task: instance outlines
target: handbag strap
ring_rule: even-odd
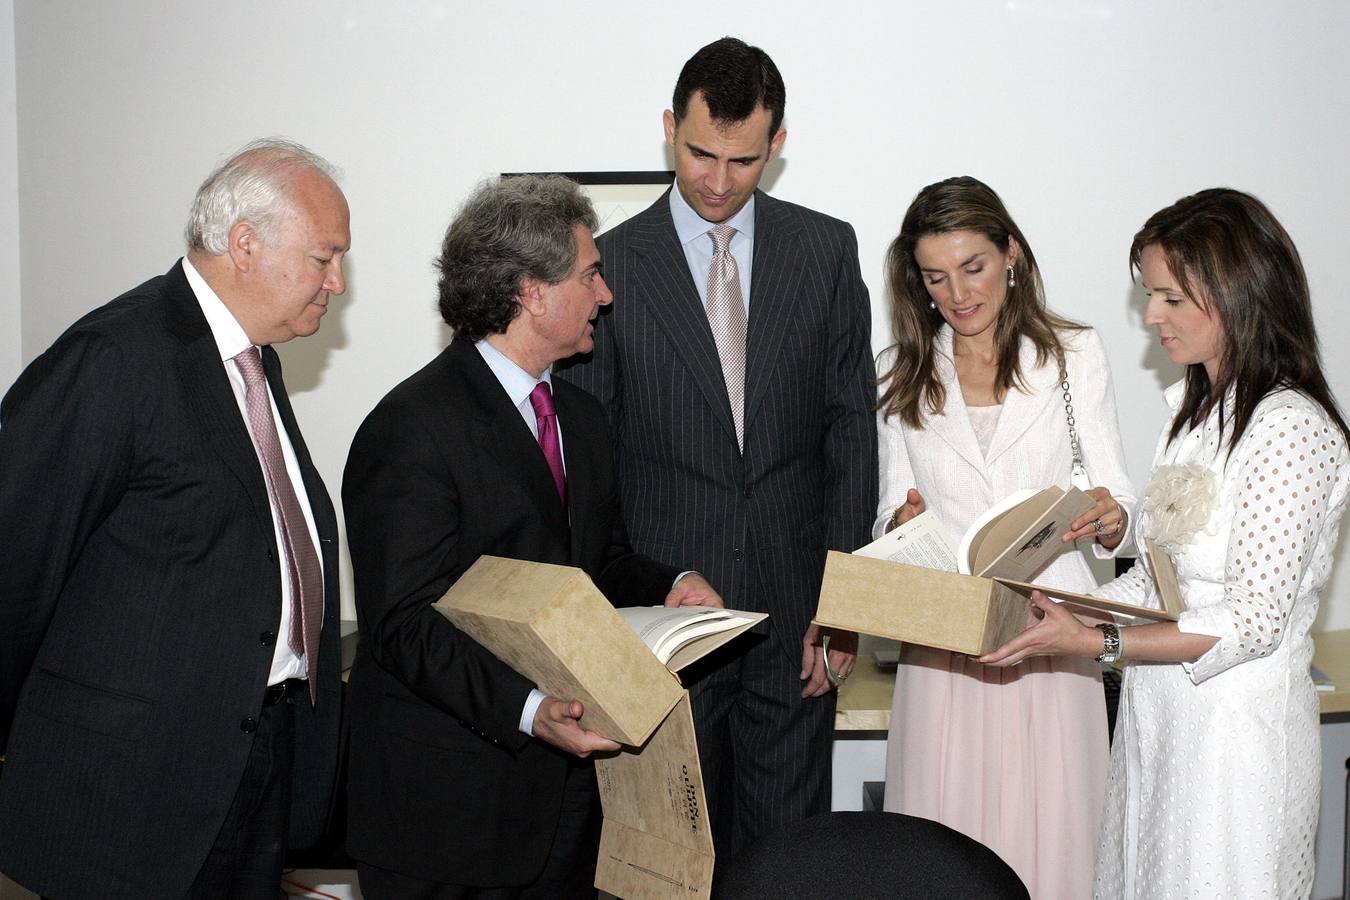
[[[1062,391],[1071,449],[1073,472],[1086,471],[1082,460],[1081,447],[1074,414],[1065,358],[1062,349],[1056,348],[1055,354],[1058,362],[1060,384]]]

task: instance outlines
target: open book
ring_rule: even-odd
[[[1081,607],[1147,620],[1175,620],[1185,608],[1172,559],[1150,539],[1144,540],[1143,562],[1161,597],[1161,610],[1029,583],[1058,555],[1075,547],[1059,540],[1072,521],[1092,507],[1094,501],[1076,487],[1065,490],[1053,486],[1040,491],[1025,490],[1012,493],[981,516],[957,542],[930,510],[854,552],[858,555],[932,569],[993,578],[1026,597],[1035,588],[1055,599]]]
[[[926,511],[855,552],[859,555],[959,573],[1021,581],[1030,580],[1061,553],[1074,547],[1059,540],[1068,529],[1071,522],[1093,507],[1095,501],[1077,488],[1063,489],[1053,485],[1040,491],[1018,490],[990,508],[957,541],[932,511]]]
[[[619,608],[618,612],[656,656],[659,661],[673,671],[677,671],[689,662],[702,656],[766,618],[765,614],[696,606],[680,607],[637,607]]]

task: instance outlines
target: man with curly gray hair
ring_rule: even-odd
[[[241,149],[205,180],[192,206],[187,255],[166,272],[83,317],[25,370],[0,405],[0,818],[0,871],[42,895],[69,898],[218,897],[275,899],[286,847],[314,843],[326,819],[336,767],[340,707],[336,515],[292,413],[273,344],[316,332],[330,295],[346,289],[341,263],[350,242],[348,207],[327,163],[293,142],[265,139]]]
[[[592,897],[600,821],[591,752],[618,750],[618,745],[580,726],[581,702],[549,696],[450,623],[431,606],[482,554],[581,567],[615,605],[722,605],[704,578],[633,553],[618,510],[612,454],[604,414],[591,395],[550,377],[554,361],[590,349],[593,318],[611,299],[591,231],[597,223],[590,204],[573,183],[559,176],[518,176],[484,183],[465,203],[446,233],[438,263],[440,310],[456,337],[439,356],[390,392],[360,426],[348,459],[342,487],[362,640],[349,682],[351,737],[348,840],[367,899],[476,897],[551,898]]]

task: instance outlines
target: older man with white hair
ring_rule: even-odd
[[[24,371],[0,404],[0,806],[0,871],[33,890],[57,899],[153,897],[276,898],[285,849],[314,842],[322,829],[334,780],[339,716],[335,512],[299,432],[271,345],[316,332],[330,295],[344,292],[342,261],[350,243],[348,206],[327,163],[296,143],[267,139],[248,145],[213,172],[198,191],[187,230],[188,254],[168,271],[81,318]]]

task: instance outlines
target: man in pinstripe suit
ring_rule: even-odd
[[[278,893],[286,848],[313,845],[328,816],[340,745],[337,518],[287,397],[275,344],[316,333],[332,295],[344,293],[343,259],[350,244],[349,209],[327,163],[299,145],[268,138],[249,145],[215,170],[196,193],[187,231],[188,253],[167,271],[82,317],[23,372],[0,407],[0,870],[35,892],[62,900],[173,897],[273,900]]]
[[[676,186],[651,207],[598,239],[615,304],[598,320],[592,354],[575,358],[563,374],[601,398],[614,430],[624,513],[635,548],[661,561],[692,565],[720,587],[727,606],[771,613],[766,635],[729,645],[690,680],[717,853],[727,859],[766,831],[830,808],[830,748],[835,704],[832,690],[852,669],[855,635],[835,635],[827,656],[812,620],[827,549],[851,550],[866,542],[877,492],[869,297],[860,275],[855,234],[845,222],[772,198],[756,189],[765,166],[785,141],[783,81],[767,53],[726,37],[700,50],[682,69],[664,127],[676,161]]]

